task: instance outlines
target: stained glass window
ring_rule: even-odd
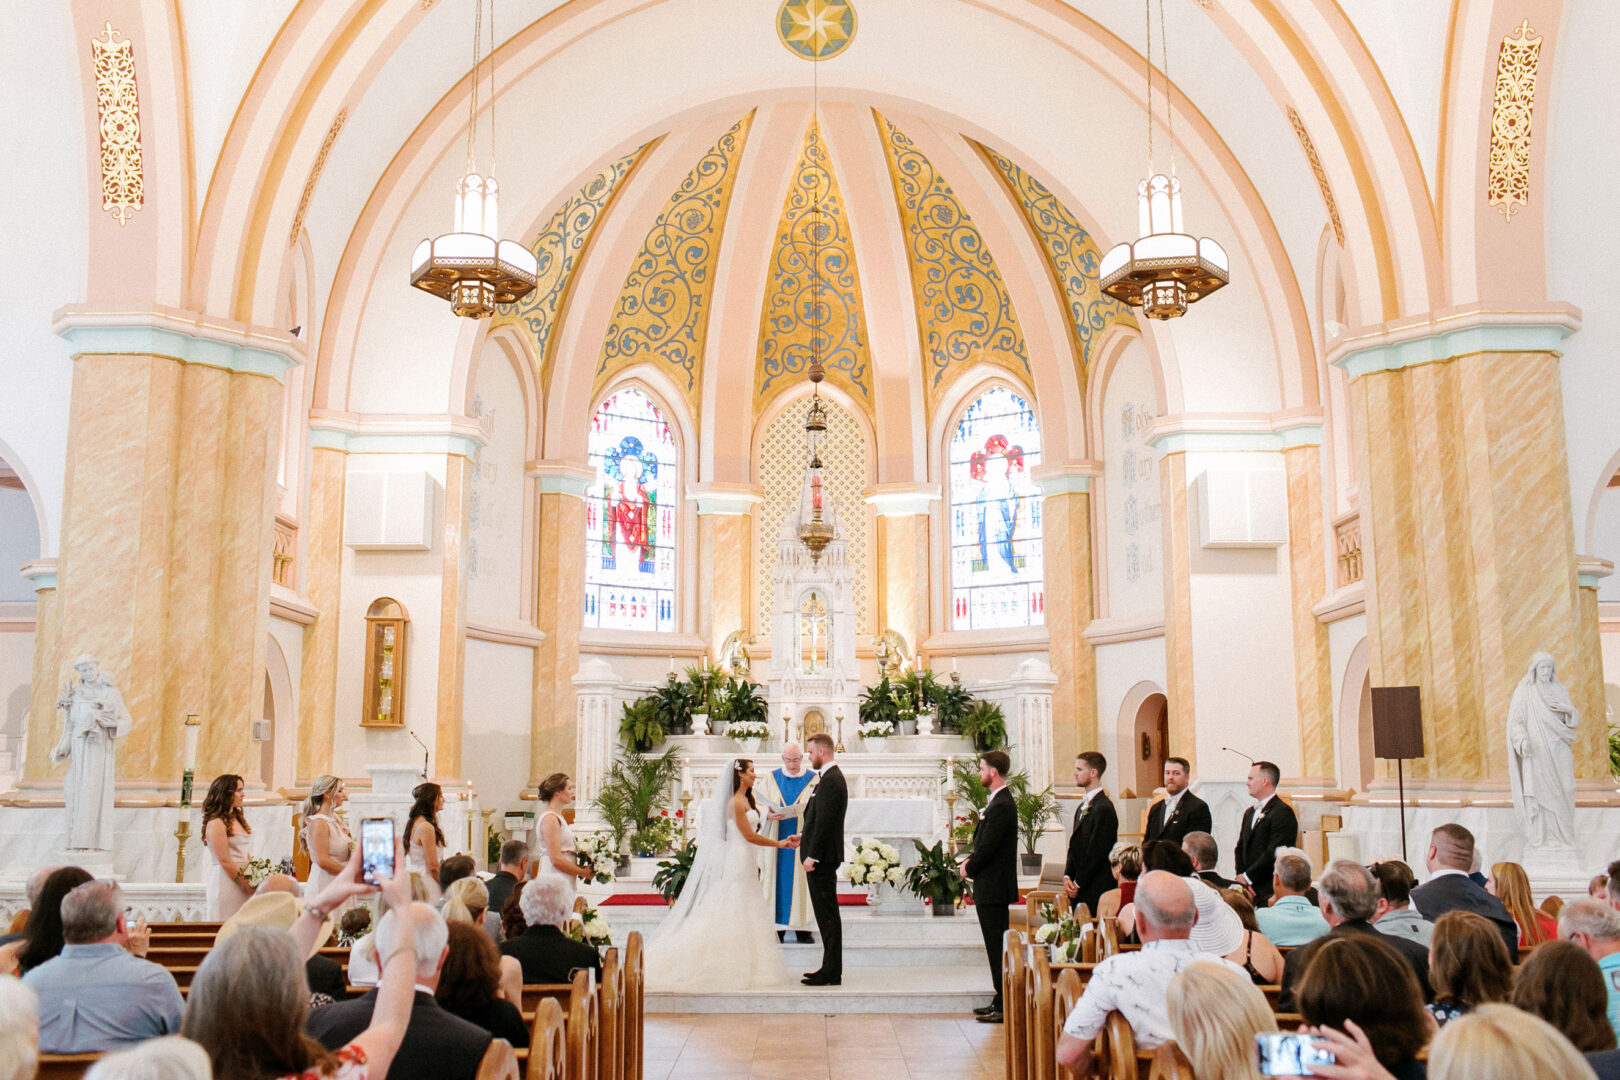
[[[952,628],[976,630],[1044,625],[1044,589],[1040,490],[1029,475],[1041,459],[1041,434],[1035,414],[1024,398],[1004,386],[993,386],[976,398],[962,414],[948,446]]]
[[[679,483],[675,435],[657,405],[642,392],[626,387],[605,399],[592,418],[588,439],[589,460],[597,474],[587,495],[585,627],[592,628],[655,631],[675,631],[675,561]]]

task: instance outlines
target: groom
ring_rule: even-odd
[[[846,782],[835,760],[834,742],[830,736],[819,732],[807,740],[806,748],[809,764],[818,777],[805,811],[800,853],[816,922],[824,948],[822,968],[803,977],[802,982],[809,986],[841,985],[842,939],[836,892],[836,872],[844,857],[844,822],[848,799]]]

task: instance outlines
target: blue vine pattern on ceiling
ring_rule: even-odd
[[[875,110],[906,232],[930,393],[939,391],[951,366],[986,358],[987,352],[1014,359],[1027,376],[1030,370],[1025,343],[1012,302],[983,238],[943,177],[905,134]]]
[[[745,140],[753,116],[752,112],[734,125],[707,151],[672,196],[649,231],[626,278],[608,328],[597,373],[598,383],[615,370],[644,359],[663,360],[685,376],[677,378],[690,398],[696,396],[716,258],[732,188],[731,173]]]
[[[807,373],[813,352],[819,353],[830,379],[843,383],[861,400],[870,401],[870,359],[864,333],[861,291],[845,209],[818,125],[812,119],[782,213],[762,320],[757,394],[764,397],[790,377]],[[811,212],[819,204],[820,214]]]
[[[1042,246],[1068,306],[1072,331],[1081,357],[1083,374],[1090,371],[1092,345],[1103,330],[1114,323],[1135,328],[1137,323],[1129,307],[1101,293],[1098,282],[1098,266],[1102,255],[1095,241],[1063,203],[1035,177],[996,151],[978,144],[1001,175]]]

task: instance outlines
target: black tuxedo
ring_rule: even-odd
[[[995,993],[993,1004],[999,1010],[1002,1005],[1002,955],[1005,933],[1009,926],[1009,906],[1018,900],[1017,863],[1018,839],[1017,815],[1012,791],[1004,787],[989,800],[975,830],[971,852],[965,866],[965,875],[972,880],[975,908],[986,947]]]
[[[1196,876],[1218,890],[1223,890],[1231,888],[1237,883],[1223,877],[1215,870],[1199,870]]]
[[[845,857],[844,824],[848,801],[847,784],[840,768],[833,762],[821,772],[804,810],[799,858],[816,860],[814,869],[806,873],[807,887],[823,945],[823,963],[816,974],[830,981],[840,981],[842,968],[842,943],[841,918],[838,909],[836,872]]]
[[[1338,938],[1357,935],[1373,935],[1395,947],[1410,963],[1416,975],[1425,1001],[1432,1000],[1433,994],[1428,975],[1428,950],[1415,940],[1395,934],[1383,934],[1367,920],[1351,920],[1340,924],[1306,945],[1287,950],[1278,1006],[1280,1011],[1295,1011],[1294,989],[1323,942]]]
[[[600,980],[601,970],[600,955],[594,947],[571,939],[555,926],[541,925],[528,928],[525,932],[502,943],[499,947],[501,954],[519,959],[525,984],[561,984],[569,982],[574,970],[584,968],[592,969]]]
[[[1257,825],[1255,821],[1257,807],[1251,807],[1244,814],[1239,838],[1234,853],[1237,873],[1247,875],[1249,885],[1253,892],[1256,908],[1265,906],[1272,894],[1275,854],[1277,847],[1294,846],[1298,838],[1298,821],[1293,809],[1278,796],[1272,795]]]
[[[1432,922],[1448,911],[1461,910],[1476,913],[1493,922],[1501,934],[1511,957],[1517,958],[1519,933],[1517,924],[1500,900],[1472,881],[1470,877],[1460,874],[1448,874],[1434,878],[1411,892],[1411,902],[1421,915]]]
[[[417,989],[408,1026],[386,1077],[373,1080],[475,1080],[482,1057],[491,1043],[491,1033],[440,1008],[432,995]],[[370,1025],[378,991],[374,989],[360,998],[311,1011],[305,1024],[310,1034],[332,1052],[349,1043]]]
[[[336,1002],[343,1002],[348,995],[345,974],[340,964],[330,958],[317,953],[306,961],[306,982],[311,992],[327,994]]]
[[[485,883],[488,894],[487,911],[498,915],[503,909],[514,888],[518,886],[518,880],[516,876],[504,870],[499,870]]]
[[[1099,790],[1089,803],[1076,810],[1063,874],[1078,887],[1074,903],[1086,905],[1094,917],[1102,894],[1115,886],[1109,862],[1109,855],[1118,838],[1118,818],[1115,808],[1104,791]]]
[[[1175,809],[1168,822],[1164,819],[1167,799],[1154,803],[1150,809],[1143,840],[1144,844],[1160,840],[1172,842],[1179,848],[1189,832],[1212,832],[1212,815],[1207,803],[1188,790],[1184,790],[1177,801]]]

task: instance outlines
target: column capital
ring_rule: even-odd
[[[20,575],[29,581],[35,592],[57,589],[57,573],[58,561],[54,558],[43,558],[31,561],[23,565],[19,570]]]
[[[865,503],[873,508],[874,513],[880,517],[898,517],[924,515],[928,514],[932,505],[941,499],[941,487],[937,484],[906,482],[896,482],[876,485],[866,488],[863,494]]]
[[[1302,446],[1320,445],[1323,440],[1323,415],[1321,410],[1301,408],[1274,413],[1230,414],[1166,414],[1153,421],[1148,444],[1161,454],[1186,453],[1264,452],[1279,453]]]
[[[596,470],[588,465],[577,460],[547,459],[529,462],[526,466],[525,475],[536,480],[541,494],[560,494],[584,499],[596,475]]]
[[[1489,310],[1477,305],[1449,308],[1380,324],[1338,339],[1327,351],[1327,361],[1343,370],[1350,379],[1377,371],[1393,371],[1475,353],[1558,353],[1561,342],[1581,327],[1581,311],[1566,303],[1548,303],[1511,311]]]
[[[472,458],[486,443],[485,434],[474,419],[453,414],[362,414],[314,409],[309,416],[310,448],[333,450],[351,454],[446,454]]]
[[[1576,559],[1577,578],[1579,587],[1596,590],[1599,586],[1600,581],[1614,573],[1614,561],[1598,557],[1577,554]]]
[[[67,341],[74,356],[93,355],[161,356],[181,362],[282,379],[287,371],[304,363],[304,345],[288,331],[258,326],[157,305],[109,305],[75,304],[58,309],[52,317],[52,330]]]
[[[1101,463],[1089,460],[1042,464],[1031,470],[1031,478],[1041,489],[1043,496],[1048,497],[1073,493],[1089,493],[1094,478],[1103,475]]]
[[[751,514],[755,506],[763,503],[764,497],[761,489],[753,485],[719,481],[707,481],[688,485],[685,498],[696,503],[697,514],[707,516],[746,516]]]

